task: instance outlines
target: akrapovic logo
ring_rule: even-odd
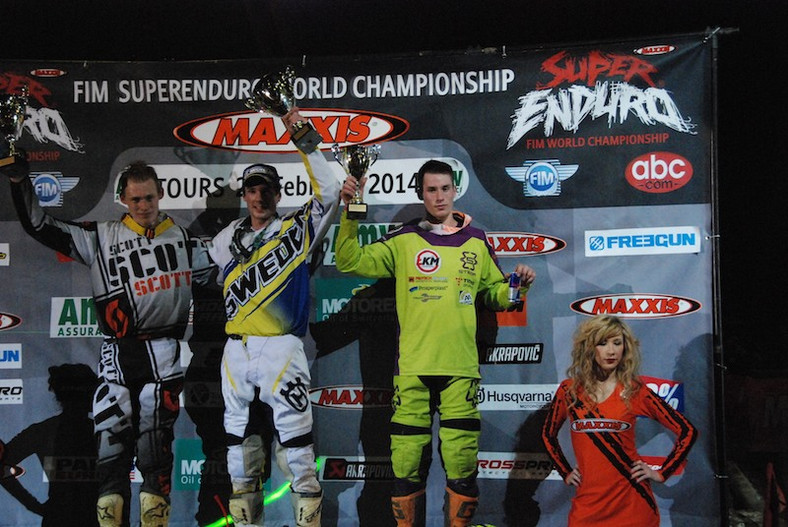
[[[291,143],[289,134],[280,118],[261,112],[234,112],[203,117],[180,125],[173,130],[174,135],[183,142],[191,145],[245,152],[295,152],[295,146]],[[342,146],[352,144],[369,144],[392,140],[404,134],[409,129],[409,123],[405,120],[395,116],[370,111],[318,109],[301,109],[301,114],[323,138],[322,145],[330,145],[336,143]]]
[[[387,388],[366,387],[357,385],[344,385],[311,389],[309,395],[310,400],[313,405],[327,408],[357,410],[373,408],[387,408],[391,406],[393,391]]]
[[[507,232],[487,232],[487,239],[496,255],[500,257],[515,256],[526,256],[546,254],[559,251],[567,246],[564,240],[546,235],[533,233]]]
[[[585,257],[591,257],[694,253],[699,253],[701,249],[701,235],[699,227],[689,226],[679,226],[675,227],[661,227],[605,230],[585,231]]]
[[[0,243],[0,266],[10,266],[10,245],[7,243]]]
[[[324,458],[324,462],[320,464],[321,468],[319,475],[319,479],[323,481],[393,481],[395,478],[389,457],[387,458],[355,457],[351,456],[345,457],[334,457],[328,456]]]
[[[614,315],[624,318],[665,318],[685,315],[699,310],[702,306],[700,302],[693,299],[661,294],[634,294],[604,295],[584,298],[574,302],[569,306],[573,311],[587,315],[607,314]]]
[[[543,343],[534,343],[532,344],[508,344],[489,346],[485,348],[480,359],[480,364],[534,364],[541,363],[542,359],[544,346]]]
[[[16,315],[8,313],[4,313],[0,312],[0,331],[5,330],[11,329],[20,325],[22,321],[22,319]]]
[[[571,431],[578,433],[591,433],[608,432],[617,433],[625,431],[631,428],[630,422],[612,419],[598,418],[588,418],[586,419],[580,419],[576,420],[571,423]]]

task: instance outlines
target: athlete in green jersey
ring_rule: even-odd
[[[447,479],[446,526],[469,526],[478,502],[476,470],[481,418],[475,402],[480,377],[476,339],[476,301],[496,309],[510,307],[509,286],[483,231],[470,225],[471,217],[452,209],[456,191],[451,166],[433,159],[423,165],[417,174],[417,193],[425,206],[425,217],[389,233],[375,243],[361,247],[358,240],[358,222],[342,216],[337,240],[336,265],[339,270],[373,278],[394,277],[396,308],[399,329],[398,354],[394,379],[393,414],[391,425],[391,450],[393,470],[397,479],[392,498],[392,508],[399,527],[424,525],[426,510],[425,496],[426,478],[430,460],[432,415],[437,411],[440,416],[440,452]],[[530,267],[519,263],[512,272],[520,277],[521,296],[530,286],[536,276]],[[340,194],[345,204],[351,199],[359,182],[348,177]]]

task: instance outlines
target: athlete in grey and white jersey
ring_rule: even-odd
[[[38,241],[88,267],[100,326],[105,335],[98,367],[101,383],[95,394],[93,412],[99,455],[97,470],[100,483],[97,513],[101,527],[128,525],[130,493],[129,473],[134,455],[144,479],[140,493],[141,521],[143,526],[166,526],[168,521],[172,454],[173,426],[179,411],[179,397],[183,384],[179,344],[187,326],[192,294],[192,283],[209,284],[213,269],[205,245],[158,210],[162,193],[161,184],[153,168],[139,161],[123,170],[120,181],[120,198],[129,211],[118,221],[76,223],[59,220],[45,213],[39,205],[27,172],[27,163],[22,153],[11,167],[0,169],[11,178],[14,204],[24,229]]]

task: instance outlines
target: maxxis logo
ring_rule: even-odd
[[[567,244],[562,239],[542,234],[519,232],[487,232],[487,240],[490,245],[497,256],[501,257],[516,256],[528,256],[546,254],[559,251],[565,248]]]
[[[673,52],[677,48],[673,45],[651,45],[632,50],[633,52],[639,55],[659,55]]]
[[[290,136],[280,118],[266,113],[245,111],[213,115],[200,118],[181,124],[173,130],[174,137],[187,144],[197,146],[244,152],[293,152],[297,150],[290,140]],[[315,109],[301,109],[301,114],[323,138],[322,147],[336,143],[342,146],[353,144],[369,144],[389,141],[401,136],[409,129],[409,124],[406,120],[392,115],[362,110]]]
[[[602,295],[584,298],[573,302],[569,307],[574,311],[586,315],[609,314],[624,318],[636,318],[640,319],[653,318],[665,318],[686,315],[699,310],[703,306],[700,302],[693,299],[661,294],[645,294]]]
[[[571,428],[572,432],[583,433],[610,432],[616,433],[625,431],[631,428],[631,426],[629,422],[619,420],[602,418],[587,418],[575,420],[571,424]]]
[[[390,408],[393,392],[391,388],[368,387],[357,385],[342,385],[338,386],[328,386],[320,388],[314,388],[309,391],[309,399],[314,406],[336,409],[351,410],[358,410],[374,408]]]

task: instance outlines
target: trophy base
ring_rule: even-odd
[[[347,204],[346,208],[347,212],[347,218],[353,220],[366,219],[367,215],[367,204],[363,203],[351,203],[353,202]]]
[[[317,149],[319,145],[323,140],[322,136],[313,128],[308,124],[303,124],[291,137],[293,143],[303,152],[308,154]]]

